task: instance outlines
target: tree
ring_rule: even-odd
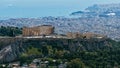
[[[0,28],[0,36],[8,36],[12,37],[22,34],[22,29],[17,27],[13,27],[7,26],[8,27],[2,26]]]
[[[31,56],[32,55],[42,55],[42,52],[39,52],[38,48],[31,47],[33,48],[28,48],[27,53],[27,54]]]
[[[69,62],[68,61],[67,68],[85,68],[85,66],[83,62],[78,58],[74,59]]]

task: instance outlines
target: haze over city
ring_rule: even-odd
[[[16,18],[25,17],[23,18],[28,17],[38,17],[53,16],[67,16],[72,12],[76,11],[83,10],[87,7],[94,4],[103,4],[116,3],[120,3],[120,0],[0,0],[0,18],[8,17],[9,18]]]

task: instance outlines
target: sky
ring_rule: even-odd
[[[0,18],[8,17],[9,18],[19,18],[23,17],[21,18],[34,17],[38,17],[53,16],[67,16],[71,13],[77,11],[83,10],[89,6],[93,5],[94,4],[103,4],[116,3],[120,3],[120,0],[0,0]]]

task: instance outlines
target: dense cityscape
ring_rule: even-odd
[[[120,39],[120,8],[120,4],[96,4],[92,6],[90,6],[82,11],[76,11],[71,13],[69,17],[54,17],[50,16],[46,17],[28,18],[18,18],[0,19],[0,68],[120,68]]]

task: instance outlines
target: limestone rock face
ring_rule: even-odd
[[[84,39],[80,38],[76,39],[78,38],[72,39],[66,39],[60,38],[62,39],[58,38],[55,39],[51,38],[46,39],[40,38],[0,38],[0,44],[3,44],[1,45],[0,46],[0,64],[3,63],[7,62],[11,62],[20,58],[21,55],[26,52],[28,48],[32,46],[33,47],[42,49],[43,47],[48,45],[49,46],[60,48],[67,50],[71,52],[76,52],[78,49],[86,51],[86,50],[91,51],[102,49],[107,47],[108,47],[108,48],[113,46],[111,45],[110,45],[109,41],[106,40],[108,39]]]
[[[15,42],[15,43],[9,45],[5,47],[1,50],[0,51],[0,63],[9,62],[15,60],[17,58],[18,58],[22,51],[22,49],[19,45],[19,42]],[[21,50],[21,51],[20,52],[20,50]]]

